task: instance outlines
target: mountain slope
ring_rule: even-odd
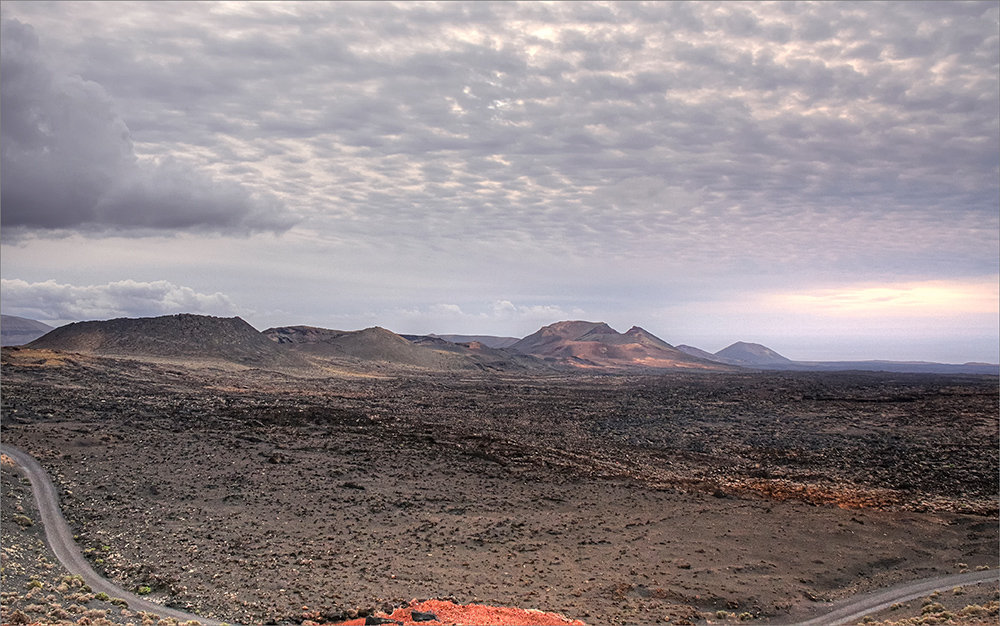
[[[431,334],[426,337],[438,338],[449,342],[458,344],[476,342],[488,347],[496,349],[507,348],[520,340],[515,337],[506,337],[487,335],[468,335],[446,334],[443,335]]]
[[[712,361],[718,361],[715,355],[707,351],[688,345],[682,344],[676,346],[676,349],[692,356]]]
[[[635,326],[625,333],[619,333],[603,322],[565,321],[545,327],[510,346],[511,351],[538,357],[554,362],[561,362],[579,367],[620,369],[625,368],[672,368],[727,369],[723,365],[688,355],[641,328]]]
[[[53,329],[53,327],[35,320],[11,315],[0,315],[0,346],[14,346],[26,344],[42,336]]]
[[[34,349],[47,349],[103,355],[138,357],[146,356],[225,360],[248,365],[300,365],[301,360],[286,354],[240,317],[226,318],[187,314],[151,318],[122,318],[110,320],[78,322],[57,328],[25,346]]]
[[[737,342],[715,353],[716,360],[728,363],[744,366],[764,366],[791,365],[792,361],[765,346],[755,343]]]
[[[437,369],[452,369],[472,366],[459,356],[444,353],[421,345],[416,345],[405,338],[381,327],[374,327],[356,331],[343,331],[306,326],[273,327],[264,331],[263,335],[272,341],[299,352],[313,356],[329,358],[346,358],[364,361],[374,361]]]

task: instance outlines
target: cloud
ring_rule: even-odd
[[[225,232],[280,231],[292,225],[292,218],[272,194],[254,193],[237,182],[217,180],[208,173],[174,159],[138,159],[135,154],[129,128],[116,111],[114,101],[100,84],[49,69],[32,26],[5,17],[2,22],[2,68],[0,72],[0,119],[2,130],[2,226],[7,229],[40,231],[66,229],[131,231],[135,232],[196,229]]]
[[[519,305],[506,300],[484,304],[470,304],[463,306],[451,303],[439,303],[412,309],[399,309],[371,314],[371,318],[390,324],[397,332],[430,333],[458,332],[481,333],[485,328],[502,329],[495,331],[523,335],[533,332],[542,326],[559,321],[582,316],[586,313],[577,307],[569,310],[557,305],[547,304]]]
[[[4,52],[4,64],[35,54],[52,78],[31,102],[49,103],[65,92],[101,113],[87,118],[88,157],[63,169],[86,182],[100,179],[89,164],[151,164],[146,176],[127,176],[87,210],[105,212],[75,229],[114,227],[139,234],[150,215],[128,211],[143,194],[176,200],[161,212],[180,224],[194,222],[184,211],[203,204],[171,190],[202,173],[185,193],[262,199],[242,223],[268,221],[267,195],[302,219],[286,237],[221,238],[194,232],[156,242],[157,264],[140,275],[199,285],[206,265],[222,267],[223,290],[263,310],[293,308],[319,323],[353,310],[350,322],[429,332],[528,332],[557,319],[591,316],[628,327],[659,306],[724,298],[728,322],[699,311],[678,323],[740,326],[761,300],[749,292],[807,293],[829,286],[898,285],[997,274],[1000,178],[997,3],[175,3],[41,3],[3,2],[4,15],[36,27],[46,45]],[[28,238],[3,250],[9,276],[35,280],[64,276],[62,264],[92,242],[90,237]],[[218,209],[218,221],[189,228],[228,232],[237,209]],[[513,319],[554,303],[562,307],[521,326]],[[99,263],[88,255],[89,274],[107,280]],[[65,218],[64,211],[40,212],[33,220]],[[4,86],[4,97],[36,92]],[[792,328],[791,312],[772,328]],[[32,188],[40,199],[54,191]]]
[[[863,229],[884,234],[874,249],[938,232],[940,249],[957,238],[989,250],[994,238],[997,167],[995,4],[965,6],[704,4],[686,5],[409,5],[180,5],[167,14],[157,5],[135,5],[125,14],[111,14],[104,5],[65,6],[60,17],[14,2],[19,15],[45,24],[66,41],[64,63],[105,85],[127,113],[138,151],[152,159],[184,158],[238,181],[247,189],[267,190],[308,218],[304,226],[332,236],[445,248],[457,241],[518,241],[517,255],[545,245],[585,259],[633,252],[641,257],[679,251],[694,263],[719,259],[719,240],[737,243],[722,252],[724,258],[763,254],[743,242],[764,223],[773,236],[757,266],[778,268],[789,260],[849,270],[861,254],[873,262],[920,268],[924,248],[906,256],[873,256],[871,242],[840,234]],[[832,241],[821,259],[810,260],[818,232]],[[91,27],[102,36],[79,37]]]
[[[863,317],[880,316],[903,317],[931,317],[935,318],[976,314],[991,314],[995,317],[1000,311],[1000,289],[998,285],[1000,277],[994,276],[982,280],[944,281],[939,280],[905,283],[873,284],[872,283],[775,295],[768,298],[768,304],[775,309],[805,314],[841,317]]]
[[[119,281],[101,285],[78,286],[58,283],[54,280],[32,283],[17,279],[0,279],[4,313],[45,321],[65,322],[124,317],[144,317],[183,313],[207,314],[221,316],[235,316],[238,309],[228,296],[222,293],[206,294],[199,293],[190,288],[176,285],[166,281],[138,282],[131,280]]]

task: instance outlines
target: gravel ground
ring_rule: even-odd
[[[554,611],[591,623],[788,622],[823,612],[829,600],[915,578],[998,564],[996,378],[856,374],[739,374],[644,376],[447,376],[385,368],[376,375],[355,372],[321,375],[131,361],[4,350],[3,439],[35,455],[55,478],[70,522],[97,569],[129,590],[149,587],[151,596],[217,619],[258,623],[343,620],[432,598]]]
[[[0,521],[0,558],[2,562],[0,569],[0,620],[3,624],[77,624],[98,626],[110,624],[177,624],[176,620],[163,619],[157,614],[131,611],[123,600],[94,594],[80,577],[71,576],[61,565],[46,544],[39,514],[32,495],[30,484],[4,456],[0,472],[0,510],[2,514]]]

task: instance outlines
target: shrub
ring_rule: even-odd
[[[95,593],[94,598],[100,601],[107,601],[110,599],[108,595],[104,592],[100,592],[96,594]]]
[[[19,610],[16,610],[8,616],[8,624],[21,625],[26,625],[31,623],[31,620],[26,614]]]
[[[152,590],[151,587],[147,586],[143,585],[145,586],[139,586],[136,592],[140,595],[145,595],[150,594]]]
[[[968,617],[983,618],[989,615],[989,610],[979,605],[968,605],[958,612],[959,617]]]
[[[73,587],[79,587],[83,586],[84,582],[82,576],[78,575],[74,575],[70,576],[64,576],[62,579],[62,583]]]
[[[929,613],[937,613],[944,612],[946,609],[942,604],[935,602],[926,605],[922,608],[921,613],[925,615]]]
[[[67,610],[60,608],[56,608],[49,612],[49,617],[55,620],[63,621],[67,621],[71,619],[71,614]]]

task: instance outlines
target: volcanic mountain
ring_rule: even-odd
[[[227,318],[187,314],[150,318],[122,318],[104,321],[89,321],[73,323],[55,329],[25,347],[35,349],[46,349],[102,355],[137,357],[147,356],[190,359],[208,359],[229,361],[249,365],[294,365],[305,364],[298,356],[287,354],[262,334],[239,317]]]
[[[15,346],[28,343],[42,336],[53,329],[53,327],[31,319],[9,315],[0,315],[0,346]]]
[[[487,347],[497,349],[507,348],[517,342],[520,338],[488,335],[467,335],[447,334],[441,335],[435,334],[431,334],[426,337],[442,339],[449,342],[459,344],[467,344],[475,342]]]
[[[783,366],[792,365],[792,361],[769,348],[760,344],[743,342],[737,342],[714,354],[715,358],[722,362],[744,366]]]
[[[344,331],[305,326],[274,327],[266,330],[262,334],[272,341],[291,349],[314,357],[343,358],[360,361],[376,361],[436,369],[451,369],[469,366],[460,357],[414,344],[403,337],[381,327],[374,327],[356,331]]]
[[[728,369],[724,365],[686,354],[641,328],[634,326],[624,333],[620,333],[603,322],[565,321],[545,327],[510,346],[511,351],[543,358],[548,361],[563,362],[580,367],[597,368],[620,368],[637,367],[660,368]]]

